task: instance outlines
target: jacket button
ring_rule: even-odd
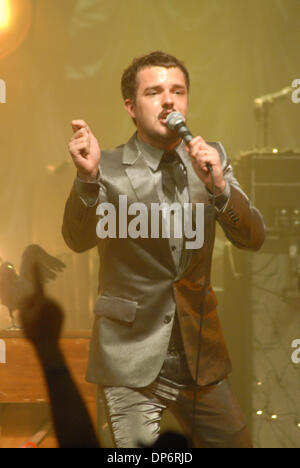
[[[170,317],[172,316],[166,315],[164,319],[164,323],[166,324],[170,323],[170,322],[172,318]]]

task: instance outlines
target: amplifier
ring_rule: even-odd
[[[266,226],[267,240],[282,241],[295,237],[300,238],[300,153],[255,153],[253,152],[240,155],[235,165],[235,173],[244,190],[247,194],[253,203],[262,213]]]

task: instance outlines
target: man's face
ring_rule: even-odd
[[[176,145],[179,141],[178,137],[175,132],[166,127],[166,118],[168,114],[174,111],[181,112],[186,118],[188,103],[188,92],[184,75],[180,68],[173,67],[167,68],[155,66],[145,68],[139,71],[137,75],[137,90],[135,102],[128,99],[125,102],[125,106],[130,116],[136,120],[137,130],[141,139],[150,145],[164,149],[169,149]]]

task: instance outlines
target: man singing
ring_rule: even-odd
[[[126,144],[109,151],[101,151],[96,138],[87,124],[79,119],[72,122],[74,133],[69,144],[69,150],[77,170],[77,176],[66,205],[63,226],[63,236],[68,246],[78,253],[97,246],[100,258],[99,295],[95,305],[95,316],[87,374],[87,380],[100,385],[103,391],[116,447],[135,447],[153,444],[158,437],[162,412],[168,408],[173,412],[195,447],[220,448],[250,448],[251,442],[244,418],[230,388],[227,378],[231,365],[216,310],[216,299],[210,284],[210,271],[215,231],[215,219],[219,222],[229,240],[237,247],[258,251],[264,240],[264,224],[261,216],[241,189],[226,159],[225,151],[220,143],[207,144],[201,136],[194,137],[187,146],[175,131],[167,126],[166,117],[173,111],[179,112],[186,118],[188,113],[189,75],[183,63],[171,55],[157,51],[135,59],[123,73],[121,85],[126,110],[135,123],[137,131]],[[204,205],[204,241],[202,247],[188,248],[186,235],[177,236],[172,221],[169,236],[157,235],[130,235],[125,233],[120,216],[113,217],[116,227],[112,235],[100,233],[99,224],[112,205],[118,214],[125,199],[128,207],[135,207],[134,203],[143,203],[148,213],[159,204],[192,206],[193,227],[196,221],[195,206]],[[128,211],[128,222],[133,220],[134,209]]]

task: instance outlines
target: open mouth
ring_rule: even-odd
[[[161,113],[159,116],[158,120],[165,126],[166,126],[166,122],[167,116],[171,113],[175,111],[173,110],[169,110],[171,111]]]

